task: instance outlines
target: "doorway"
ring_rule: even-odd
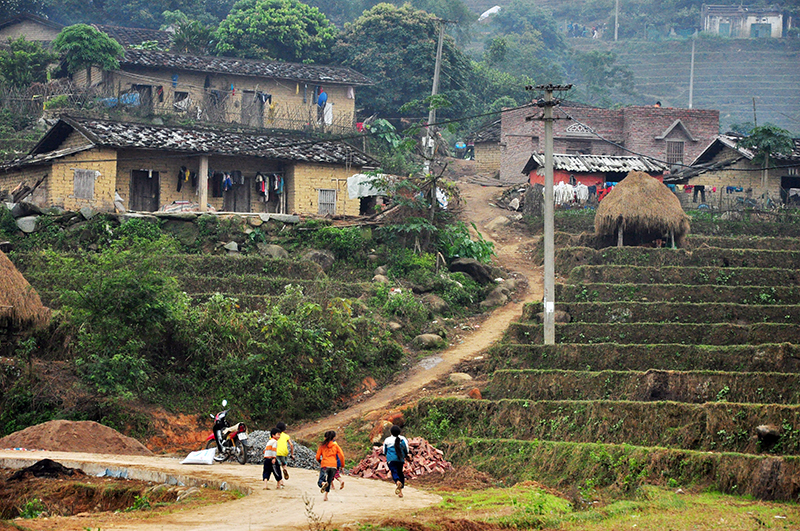
[[[233,185],[231,189],[224,192],[223,199],[223,211],[230,212],[251,212],[251,207],[250,203],[251,199],[251,178],[245,177],[238,172],[233,172]]]
[[[158,210],[160,202],[160,177],[159,172],[150,170],[131,170],[130,208],[134,211],[142,211],[153,212]]]

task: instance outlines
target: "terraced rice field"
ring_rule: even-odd
[[[556,325],[556,345],[542,346],[543,329],[536,317],[541,304],[530,305],[506,333],[504,341],[493,348],[488,365],[493,372],[481,399],[433,398],[422,400],[409,416],[410,424],[441,442],[455,462],[469,464],[515,481],[535,480],[560,488],[614,487],[625,493],[644,483],[676,487],[711,487],[725,493],[745,494],[764,499],[797,500],[800,490],[800,240],[792,238],[724,236],[717,233],[691,236],[686,249],[559,247],[556,254],[557,271],[556,309],[567,313],[570,321]],[[556,241],[585,243],[591,239],[565,235]]]

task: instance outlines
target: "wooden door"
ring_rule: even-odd
[[[234,183],[231,189],[224,192],[223,201],[223,211],[230,212],[251,212],[250,202],[251,192],[251,178],[247,177],[243,177],[243,185],[234,177]]]
[[[160,201],[159,191],[160,187],[160,179],[159,172],[146,170],[133,170],[131,174],[130,207],[132,211],[142,211],[153,212],[158,210]]]
[[[262,128],[263,126],[264,104],[256,91],[244,91],[242,96],[241,109],[241,123],[246,126]]]

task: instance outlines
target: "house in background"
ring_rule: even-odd
[[[101,211],[115,211],[115,201],[121,201],[126,210],[151,212],[176,202],[198,203],[200,196],[198,173],[204,158],[208,166],[208,204],[218,211],[359,216],[361,199],[349,200],[346,184],[348,178],[366,166],[375,166],[377,162],[345,142],[294,137],[286,134],[192,127],[184,128],[63,116],[45,135],[26,157],[0,166],[0,190],[11,190],[23,182],[35,190],[28,200],[42,207],[58,207],[75,212],[86,205]]]
[[[749,7],[741,5],[707,5],[703,4],[701,14],[703,31],[731,38],[782,38],[783,21],[782,12],[774,7]]]
[[[740,137],[728,134],[718,136],[698,155],[689,168],[671,175],[668,182],[686,185],[692,188],[692,194],[678,194],[684,204],[695,200],[694,189],[700,187],[704,194],[705,203],[724,210],[738,207],[761,205],[763,171],[760,165],[754,162],[755,152],[736,145]],[[795,148],[790,156],[777,156],[771,161],[775,167],[768,170],[767,177],[767,195],[772,201],[792,206],[800,206],[800,139],[795,139]]]
[[[565,102],[555,109],[554,136],[554,152],[567,155],[640,156],[651,157],[669,166],[687,165],[719,134],[719,111],[711,110],[634,106],[617,109],[604,109]],[[533,154],[544,152],[544,124],[539,118],[543,111],[533,104],[502,113],[500,147],[501,151],[500,180],[505,181],[517,178]]]
[[[0,22],[0,43],[4,43],[9,39],[14,40],[22,36],[27,40],[43,43],[51,43],[65,26],[34,14],[23,13]],[[168,49],[171,45],[171,33],[166,31],[138,28],[127,28],[107,25],[91,24],[95,28],[107,34],[119,42],[124,48],[139,45],[145,42],[156,42],[161,49]]]
[[[15,40],[22,36],[29,41],[44,43],[49,43],[58,35],[64,26],[42,17],[32,14],[22,13],[0,22],[0,43],[5,44],[9,39]]]
[[[167,52],[127,49],[118,70],[92,69],[88,72],[81,70],[72,76],[77,86],[92,87],[105,96],[105,105],[126,107],[143,115],[158,114],[181,114],[188,119],[219,123],[237,123],[247,126],[275,129],[318,130],[350,132],[355,130],[355,101],[356,87],[372,84],[370,80],[354,70],[344,67],[180,54]]]
[[[498,173],[500,165],[500,157],[501,153],[499,141],[500,140],[501,120],[497,119],[483,127],[475,133],[467,137],[468,142],[474,142],[474,159],[477,164],[479,173]]]

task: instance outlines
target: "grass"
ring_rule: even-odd
[[[485,527],[470,527],[470,529],[558,529],[564,531],[616,531],[626,529],[654,531],[707,530],[749,531],[756,529],[800,529],[800,507],[794,503],[776,503],[710,492],[680,492],[673,488],[647,486],[639,489],[629,498],[608,502],[603,499],[608,493],[600,491],[577,493],[572,497],[587,496],[585,504],[579,508],[572,501],[540,488],[533,482],[524,482],[508,488],[491,488],[475,491],[439,492],[444,499],[440,504],[415,514],[413,522],[406,527],[398,520],[392,521],[390,527],[372,525],[361,527],[361,531],[399,531],[409,529],[420,530],[420,523],[430,530],[449,531],[459,529],[457,523],[465,520],[483,523]]]

